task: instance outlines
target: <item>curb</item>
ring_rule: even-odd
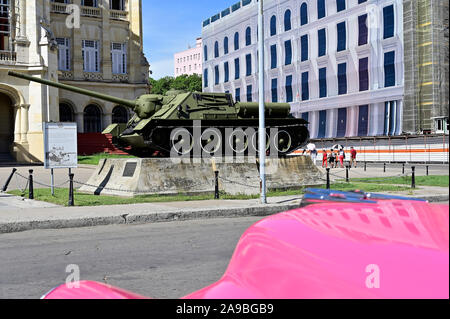
[[[0,234],[5,233],[12,233],[33,230],[76,228],[112,225],[126,225],[181,221],[205,219],[259,216],[263,217],[298,208],[300,203],[296,201],[292,204],[284,204],[257,205],[250,207],[229,208],[223,209],[218,208],[212,209],[189,210],[183,211],[149,212],[134,214],[127,214],[97,217],[66,219],[44,220],[25,221],[21,222],[0,223]],[[431,203],[449,201],[449,194],[443,195],[419,196],[413,196],[415,198],[429,201]]]
[[[262,217],[294,209],[299,207],[299,203],[297,202],[292,204],[274,205],[246,207],[222,209],[211,209],[180,211],[170,211],[158,213],[151,212],[136,214],[127,214],[110,216],[86,218],[70,219],[41,220],[5,223],[0,223],[0,234],[5,233],[12,233],[33,230],[76,228],[87,227],[113,225],[127,225],[179,221],[196,220],[200,219],[260,216]]]

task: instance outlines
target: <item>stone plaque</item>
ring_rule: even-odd
[[[126,163],[123,174],[123,177],[133,177],[136,169],[137,167],[137,162],[130,162]]]

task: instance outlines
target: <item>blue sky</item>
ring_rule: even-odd
[[[201,36],[201,25],[202,21],[211,16],[234,4],[238,0],[194,0],[190,1],[184,0],[143,0],[144,51],[153,72],[152,77],[156,79],[168,75],[173,76],[173,57],[174,53],[187,49],[189,45],[194,46],[196,38]]]

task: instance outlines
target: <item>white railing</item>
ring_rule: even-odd
[[[0,51],[0,64],[12,64],[16,62],[17,57],[16,52],[6,51]]]
[[[101,10],[100,8],[90,7],[83,6],[82,8],[81,6],[81,14],[82,16],[99,17],[101,16]]]
[[[127,11],[117,10],[110,10],[110,18],[115,20],[119,20],[128,21],[128,13]]]
[[[67,13],[67,4],[61,3],[52,3],[51,6],[51,12],[56,13]]]
[[[73,80],[74,78],[74,73],[71,71],[60,71],[59,74],[59,79],[64,80]]]

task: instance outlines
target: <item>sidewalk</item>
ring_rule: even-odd
[[[9,233],[37,229],[56,229],[118,224],[136,224],[211,218],[224,217],[266,216],[299,207],[302,196],[292,196],[272,197],[268,198],[269,205],[261,205],[259,199],[245,200],[214,200],[181,202],[151,203],[126,205],[87,207],[62,207],[50,204],[32,201],[0,193],[0,233]],[[427,187],[423,186],[413,191],[391,192],[386,193],[419,198],[434,202],[449,201],[449,192],[447,188],[437,187]]]

